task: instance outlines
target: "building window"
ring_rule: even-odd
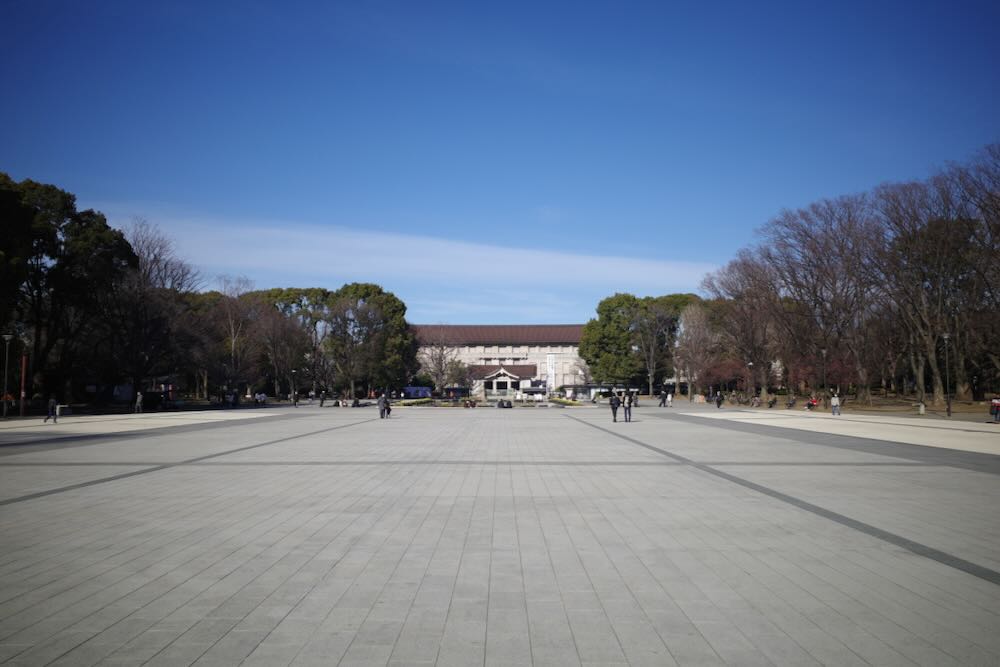
[[[492,390],[494,386],[494,385],[493,381],[489,380],[485,380],[487,381],[484,381],[484,388],[488,390]]]

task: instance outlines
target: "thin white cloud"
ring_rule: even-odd
[[[280,221],[239,222],[185,216],[148,218],[175,242],[177,254],[197,267],[209,281],[220,274],[245,275],[260,289],[275,286],[320,286],[334,289],[347,282],[375,282],[397,293],[408,305],[413,322],[462,321],[463,317],[480,321],[579,321],[590,316],[599,298],[621,291],[642,295],[696,290],[704,274],[716,268],[707,262],[645,259],[562,252],[552,250],[451,240],[429,236],[382,232],[338,226],[316,226]],[[117,218],[113,213],[108,216],[118,227],[128,223],[129,217]]]
[[[704,262],[656,260],[568,253],[547,250],[449,240],[440,238],[334,227],[301,226],[283,222],[232,225],[190,220],[176,220],[162,226],[174,238],[181,253],[193,263],[225,273],[279,272],[339,279],[353,276],[407,278],[446,283],[492,279],[507,285],[533,285],[542,280],[550,284],[589,285],[619,281],[635,290],[661,290],[666,286],[696,285],[704,274],[716,267]]]

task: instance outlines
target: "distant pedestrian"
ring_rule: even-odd
[[[660,392],[660,399],[658,405],[658,407],[664,407],[666,406],[667,398],[667,393],[665,390]]]
[[[380,419],[384,419],[386,416],[386,407],[387,401],[386,397],[383,393],[377,400],[377,404],[379,412]]]
[[[299,400],[299,396],[297,392],[297,391],[292,393],[292,399],[293,405],[296,409],[298,406]]]
[[[835,393],[830,399],[832,415],[840,416],[841,412],[839,395]]]
[[[143,413],[143,391],[137,391],[134,412],[137,413]]]
[[[715,401],[717,408],[721,408],[723,401],[723,396],[721,392],[721,391],[716,394]]]
[[[997,395],[992,399],[991,404],[991,414],[993,415],[993,419],[994,423],[1000,423],[1000,395]]]
[[[50,396],[47,405],[47,416],[44,418],[43,423],[47,422],[51,418],[53,421],[53,423],[57,423],[58,413],[58,404],[56,399],[54,396]]]
[[[623,402],[623,406],[624,416],[625,422],[630,422],[633,403],[633,397],[631,392],[626,392]]]
[[[326,399],[326,393],[324,389],[320,393],[320,407],[323,407]]]
[[[666,403],[668,408],[672,407],[673,395],[672,391],[667,393]]]
[[[609,403],[611,408],[613,418],[613,422],[617,422],[617,412],[621,402],[617,394],[612,393],[610,397]]]

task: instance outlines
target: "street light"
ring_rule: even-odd
[[[942,334],[945,346],[945,360],[946,380],[945,387],[947,408],[946,409],[947,416],[950,418],[952,415],[952,411],[950,391],[950,379],[949,358],[948,351],[950,334],[946,332]]]
[[[8,412],[8,371],[9,349],[10,342],[14,335],[8,333],[2,335],[5,342],[5,349],[3,390],[3,394],[2,398],[3,402],[3,419],[6,421]]]
[[[753,385],[753,364],[752,360],[747,362],[748,369],[748,373],[747,394],[754,394],[755,388]],[[749,400],[750,396],[748,396]]]
[[[295,407],[297,407],[297,399],[295,385],[296,369],[292,369],[291,372],[292,381],[291,382],[291,399]]]

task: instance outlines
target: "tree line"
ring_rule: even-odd
[[[875,391],[942,405],[947,393],[966,400],[1000,389],[1000,146],[991,144],[966,163],[947,166],[925,180],[880,186],[869,192],[822,200],[799,209],[782,211],[758,230],[758,241],[702,281],[703,295],[676,294],[654,297],[614,294],[597,304],[597,316],[585,325],[579,349],[587,382],[631,384],[650,391],[677,375],[696,393],[723,387],[766,394],[782,389],[800,393],[836,390],[866,399]],[[148,387],[166,383],[181,384],[198,397],[325,390],[350,395],[411,384],[436,387],[468,385],[469,373],[444,342],[426,341],[421,355],[402,301],[376,284],[352,283],[335,290],[304,288],[257,290],[244,278],[220,277],[217,288],[203,292],[203,278],[175,252],[170,240],[151,224],[137,220],[124,231],[112,228],[100,212],[77,209],[74,196],[54,186],[0,175],[0,213],[6,230],[0,241],[0,333],[11,334],[7,387],[19,393],[20,359],[26,361],[26,398],[94,402],[111,401],[114,386]]]
[[[704,299],[689,294],[643,299],[619,293],[598,304],[598,317],[586,325],[580,350],[596,378],[606,382],[649,382],[671,376],[675,366],[696,392],[724,387],[764,395],[779,388],[804,394],[839,390],[869,401],[874,393],[906,397],[941,406],[949,394],[960,400],[982,399],[986,392],[1000,390],[1000,144],[993,144],[966,163],[950,165],[925,180],[883,185],[869,192],[818,201],[799,209],[783,211],[759,229],[757,243],[739,251],[734,259],[702,281]],[[672,298],[673,308],[660,305]]]
[[[182,385],[199,398],[239,396],[259,390],[279,397],[294,391],[325,390],[356,394],[373,388],[400,387],[417,373],[416,341],[405,318],[406,306],[394,295],[373,284],[352,283],[335,290],[316,288],[255,290],[246,278],[221,277],[217,289],[202,291],[203,278],[175,252],[170,240],[151,224],[137,220],[124,231],[112,228],[100,212],[77,210],[74,196],[56,187],[27,180],[17,182],[0,173],[0,212],[6,231],[0,239],[0,333],[10,334],[7,386],[15,400],[20,390],[20,358],[26,361],[26,399],[39,401],[53,395],[63,401],[112,402],[114,387],[152,388],[164,384]]]

